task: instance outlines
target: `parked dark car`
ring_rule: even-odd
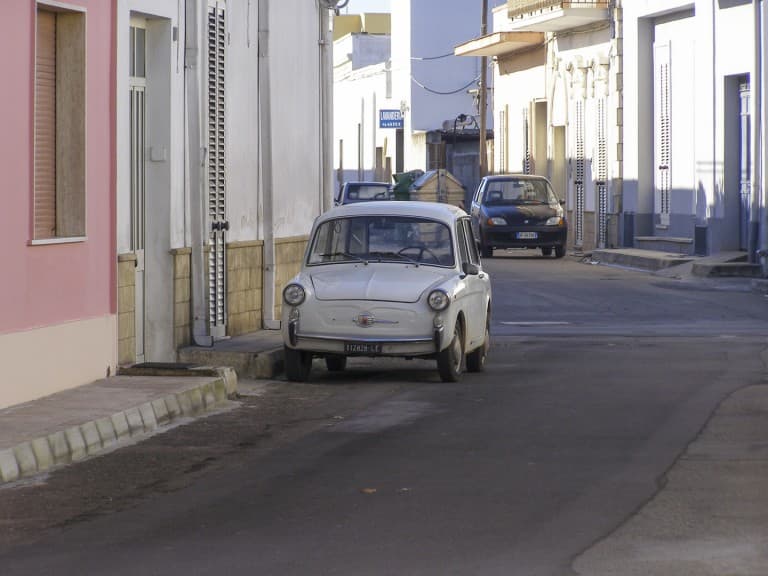
[[[392,186],[388,182],[366,181],[355,181],[353,182],[345,182],[339,189],[334,200],[334,205],[342,205],[366,201],[383,200],[390,200],[394,198]]]
[[[557,196],[548,180],[541,176],[518,174],[488,176],[482,179],[473,198],[471,207],[472,227],[483,257],[492,257],[494,248],[539,248],[546,257],[554,252],[556,258],[565,256],[568,225],[563,207],[564,201]]]

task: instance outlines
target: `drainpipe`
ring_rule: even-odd
[[[750,82],[752,107],[752,132],[751,136],[752,156],[752,164],[750,177],[752,188],[749,235],[749,261],[753,263],[765,260],[759,248],[760,226],[761,193],[762,188],[761,175],[762,151],[761,144],[762,120],[762,93],[761,30],[761,21],[760,0],[753,0],[754,38],[754,57],[753,74]]]
[[[203,192],[205,153],[202,143],[201,112],[200,94],[202,90],[201,59],[200,41],[206,20],[203,11],[206,5],[198,0],[187,0],[185,6],[185,82],[187,113],[185,118],[187,125],[187,167],[189,174],[187,181],[190,206],[191,262],[191,297],[193,342],[199,346],[212,346],[213,340],[208,332],[206,310],[206,294],[204,286],[205,271],[203,249],[204,235]]]
[[[280,321],[275,318],[275,284],[276,280],[275,267],[274,208],[273,179],[271,113],[271,91],[269,57],[269,0],[260,0],[258,6],[258,98],[260,178],[262,205],[262,217],[264,229],[263,282],[262,322],[265,329],[275,330],[280,328]]]
[[[331,202],[333,186],[332,169],[333,159],[332,155],[333,139],[332,114],[333,101],[332,90],[332,39],[330,29],[330,11],[332,7],[321,1],[319,5],[319,43],[320,51],[319,60],[320,98],[320,172],[321,182],[319,204],[319,210],[321,214],[331,207]]]

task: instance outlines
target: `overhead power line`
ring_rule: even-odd
[[[439,91],[428,87],[421,83],[415,78],[411,76],[412,81],[417,85],[423,89],[431,93],[438,95],[449,95],[456,94],[463,91],[467,89],[474,84],[479,80],[480,76],[476,77],[465,85],[455,90],[449,91]]]

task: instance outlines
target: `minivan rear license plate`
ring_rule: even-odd
[[[350,354],[380,354],[382,351],[382,343],[370,343],[348,342],[344,343],[344,352]]]
[[[537,239],[538,236],[536,232],[518,232],[517,234],[517,238],[520,239]]]

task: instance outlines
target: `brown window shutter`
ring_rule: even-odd
[[[37,10],[37,41],[35,79],[35,110],[34,229],[35,239],[56,237],[56,14],[49,11]]]

